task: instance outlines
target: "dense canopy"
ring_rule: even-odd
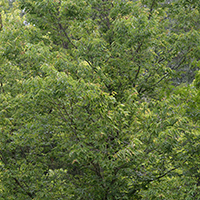
[[[39,200],[64,200],[68,199],[75,200],[143,200],[152,199],[183,200],[200,199],[200,70],[200,7],[199,0],[103,0],[18,0],[14,1],[1,0],[0,5],[0,199]]]

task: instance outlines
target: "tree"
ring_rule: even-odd
[[[46,0],[40,1],[18,0],[6,13],[2,11],[3,27],[0,33],[1,50],[0,71],[1,83],[0,108],[1,147],[0,151],[1,165],[1,199],[133,199],[163,198],[172,199],[197,199],[199,195],[199,118],[199,75],[197,74],[194,83],[187,85],[182,84],[176,87],[173,81],[187,67],[199,67],[199,12],[198,1],[194,1],[190,4],[184,1],[172,1],[171,3],[163,1],[104,1],[98,0],[94,1],[56,1]],[[176,187],[178,183],[183,185],[179,192]],[[22,10],[26,13],[22,18]],[[29,24],[24,24],[25,19]]]

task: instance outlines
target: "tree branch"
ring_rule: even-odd
[[[0,12],[0,32],[2,30],[3,26],[2,17]]]
[[[32,199],[34,199],[34,196],[36,196],[27,191],[24,187],[19,181],[17,178],[13,178],[15,182],[27,195]]]
[[[148,19],[149,21],[152,15],[153,8],[156,1],[157,0],[153,0],[150,8],[150,13],[148,17]]]

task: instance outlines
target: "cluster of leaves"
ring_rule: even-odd
[[[2,0],[1,11],[2,27],[0,31],[0,170],[0,199],[75,199],[92,199],[196,199],[200,198],[199,122],[200,104],[200,75],[198,71],[192,84],[176,84],[177,77],[182,75],[185,69],[199,68],[200,43],[199,22],[200,13],[198,0],[192,2],[175,0],[171,1],[157,0],[146,1],[98,0],[65,0],[61,1],[57,0],[18,0],[9,8],[8,2]]]

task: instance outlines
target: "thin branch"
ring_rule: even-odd
[[[50,13],[54,19],[58,22],[58,27],[59,25],[60,31],[61,29],[68,40],[72,45],[74,47],[77,49],[77,46],[73,44],[73,43],[65,30],[65,29],[59,21],[60,21],[60,18],[55,17],[52,13],[50,9],[49,11]]]
[[[141,68],[139,64],[137,72],[135,76],[135,82],[136,80],[137,79]]]
[[[0,84],[2,92],[4,93],[3,85],[2,81]]]
[[[3,26],[2,17],[0,12],[0,32],[2,30]]]
[[[136,53],[138,53],[141,48],[141,47],[143,43],[141,43],[145,40],[142,40],[142,42],[140,42],[135,52]]]
[[[70,122],[65,118],[65,116],[61,110],[61,106],[63,108],[66,114],[70,120],[71,123],[70,126],[72,129],[75,135],[77,136],[77,127],[75,125],[73,118],[71,118],[64,105],[59,103],[57,103],[50,97],[52,101],[53,102],[49,101],[49,103],[56,105],[58,106],[56,107],[61,116],[60,115],[61,119],[62,119],[66,122]],[[72,126],[73,124],[74,126],[74,127]]]
[[[67,33],[63,27],[62,24],[58,22],[59,27],[64,33],[68,40],[72,45],[73,46],[77,49],[77,46],[74,44],[73,43],[69,37]]]
[[[157,0],[153,0],[150,8],[150,13],[148,17],[148,19],[149,21],[152,15],[153,8],[156,1]]]
[[[32,198],[30,199],[34,199],[34,195],[27,191],[19,181],[17,178],[13,178],[17,185],[30,197]]]

